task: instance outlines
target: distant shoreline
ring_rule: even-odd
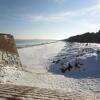
[[[48,44],[55,43],[59,41],[60,41],[62,40],[59,40],[55,41],[46,43],[36,44],[32,45],[28,45],[16,46],[18,49],[26,48],[35,46],[39,46]]]

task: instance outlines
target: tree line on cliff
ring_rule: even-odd
[[[70,42],[74,42],[87,43],[100,43],[100,30],[97,32],[87,32],[83,34],[70,37],[69,38],[64,40],[65,41]]]

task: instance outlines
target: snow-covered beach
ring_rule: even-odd
[[[99,95],[100,93],[100,54],[99,52],[100,48],[100,44],[90,44],[86,45],[86,43],[81,43],[83,44],[77,43],[68,43],[61,41],[57,42],[43,45],[34,46],[25,48],[22,48],[18,49],[19,55],[23,66],[23,70],[22,71],[18,71],[9,75],[9,72],[7,69],[6,72],[8,71],[8,74],[4,77],[3,78],[7,81],[4,83],[7,83],[19,85],[23,85],[44,88],[55,89],[59,89],[63,91],[70,91],[68,92],[75,91],[89,93],[95,93]],[[69,70],[71,71],[67,70],[66,71],[65,73],[62,73],[61,68],[67,67],[68,65],[69,62],[73,67]],[[81,63],[79,68],[76,68],[74,64],[75,64],[76,60]]]

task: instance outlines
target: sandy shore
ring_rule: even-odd
[[[77,92],[64,92],[57,90],[52,90],[43,88],[39,88],[26,86],[19,86],[7,84],[6,85],[2,84],[0,84],[0,100],[100,100],[100,96],[97,96],[97,95],[93,93],[92,94],[86,93],[88,94],[79,92],[75,91]]]

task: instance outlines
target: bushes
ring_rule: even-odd
[[[92,33],[88,32],[81,35],[77,35],[69,38],[67,39],[65,39],[65,41],[70,42],[74,42],[87,43],[100,43],[100,29],[99,31],[95,33],[93,31]]]

